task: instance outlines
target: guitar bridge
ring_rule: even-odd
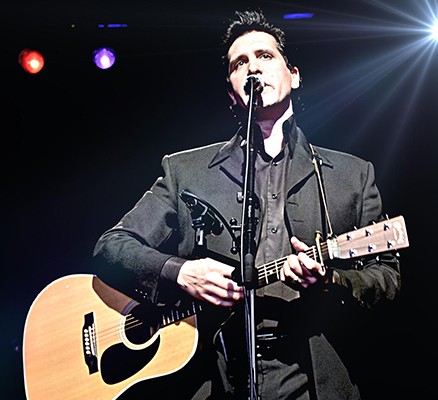
[[[94,316],[92,312],[84,315],[84,323],[82,333],[82,338],[84,361],[88,368],[90,375],[94,373],[98,372],[98,368],[97,351],[95,329],[94,320]]]

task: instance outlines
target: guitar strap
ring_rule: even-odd
[[[319,191],[322,207],[322,226],[324,231],[325,231],[323,235],[325,240],[329,238],[333,237],[333,232],[329,214],[328,209],[323,181],[320,166],[322,163],[322,159],[319,157],[317,152],[313,145],[309,143],[310,148],[312,152],[312,160],[317,178],[318,182]]]

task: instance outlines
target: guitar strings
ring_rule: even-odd
[[[96,338],[100,341],[104,341],[112,338],[120,332],[121,324],[115,324],[117,325],[112,325],[103,329],[98,332],[94,328]],[[144,322],[135,317],[131,314],[128,314],[125,319],[123,326],[124,330],[130,330],[134,328],[138,327],[144,324]],[[104,323],[104,321],[101,322]]]
[[[275,276],[279,279],[279,273],[288,256],[286,256],[281,258],[257,267],[259,274],[259,282],[264,282],[269,283],[269,277]],[[128,314],[125,319],[123,328],[127,331],[141,326],[145,323],[131,314]],[[101,330],[99,330],[99,340],[104,340],[112,337],[120,332],[120,324]],[[166,316],[164,312],[162,321],[159,327],[162,327],[181,319],[180,315],[177,313],[177,317],[175,320],[175,316],[171,309],[166,311],[170,314]],[[317,258],[316,251],[316,246],[312,246],[304,253],[315,260]],[[192,315],[197,311],[194,309],[192,310],[188,309],[181,313],[182,319],[186,316]],[[328,246],[326,242],[321,245],[321,251],[323,256],[328,255]],[[97,331],[96,333],[96,340],[97,338]]]
[[[266,283],[266,284],[270,283],[270,277],[280,278],[279,274],[282,267],[288,256],[286,256],[257,267],[258,273],[258,279],[260,284]],[[124,324],[124,329],[127,330],[142,326],[144,322],[136,318],[132,314],[128,314]],[[114,335],[114,334],[119,332],[119,326],[114,326],[99,332],[99,339],[105,339]],[[316,246],[312,246],[307,250],[304,253],[312,259],[316,260],[318,255]],[[163,315],[162,323],[160,327],[165,326],[176,321],[173,314],[166,317]],[[321,256],[325,259],[329,253],[329,244],[325,242],[321,244]],[[192,315],[194,314],[187,309],[187,315]],[[185,315],[183,312],[181,315]],[[177,318],[178,321],[181,318]]]
[[[275,260],[263,265],[257,267],[258,270],[263,272],[259,272],[259,282],[264,282],[269,283],[269,277],[274,275],[278,278],[280,278],[279,273],[282,267],[288,256]],[[312,246],[307,250],[305,252],[306,255],[316,260],[317,256],[316,246]],[[321,245],[321,251],[324,258],[328,255],[328,245],[326,242]]]
[[[161,328],[181,320],[189,316],[194,315],[197,311],[202,309],[202,306],[192,302],[191,305],[186,308],[182,307],[181,309],[166,308],[164,312],[161,313],[161,322],[155,327],[149,325],[151,337]],[[98,335],[100,340],[104,341],[107,339],[111,339],[120,332],[121,325],[117,324],[101,330],[100,329],[98,334],[94,328],[96,339]],[[132,314],[127,314],[123,324],[123,329],[126,331],[140,327],[146,323]]]

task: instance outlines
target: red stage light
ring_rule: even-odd
[[[19,62],[20,64],[26,72],[33,74],[40,72],[44,65],[44,59],[42,55],[38,51],[29,49],[25,49],[20,52],[19,57]]]

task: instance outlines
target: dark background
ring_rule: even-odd
[[[229,110],[220,60],[223,51],[219,43],[228,19],[236,9],[259,5],[270,21],[287,31],[289,59],[300,69],[304,85],[296,95],[303,101],[295,105],[299,123],[312,143],[353,153],[374,162],[386,212],[390,217],[405,216],[411,247],[402,250],[403,290],[379,332],[378,348],[386,349],[383,357],[369,364],[381,376],[375,386],[386,384],[387,399],[416,392],[415,398],[425,398],[434,378],[429,362],[435,363],[436,269],[434,250],[437,196],[436,157],[438,110],[438,49],[421,41],[427,34],[422,31],[438,12],[437,1],[316,1],[175,1],[127,1],[32,1],[3,2],[1,18],[2,55],[2,180],[3,216],[2,243],[3,263],[1,285],[3,320],[1,337],[2,398],[24,399],[21,347],[25,318],[33,300],[51,281],[68,274],[93,273],[91,254],[98,236],[129,210],[160,173],[160,160],[164,154],[230,138],[236,125]],[[46,65],[38,75],[27,74],[18,63],[18,53],[24,48],[33,48],[44,54]],[[95,47],[104,45],[114,48],[118,57],[113,69],[102,71],[93,65],[91,55]],[[284,13],[313,12],[315,17],[305,20],[283,20]],[[97,29],[98,23],[128,23],[124,29]]]

